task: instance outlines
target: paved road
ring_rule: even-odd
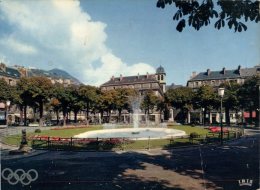
[[[22,158],[18,158],[2,157],[2,169],[10,168],[14,171],[21,168],[25,170],[34,169],[38,171],[38,179],[25,187],[19,182],[15,185],[10,185],[8,181],[2,179],[2,190],[22,189],[45,190],[71,189],[84,190],[88,189],[93,190],[102,189],[137,189],[167,189],[184,190],[223,189],[227,190],[248,189],[255,189],[259,188],[259,131],[247,130],[248,136],[234,142],[229,143],[222,147],[202,147],[182,149],[141,151],[133,152],[73,152],[59,151],[42,152],[41,154],[30,157]],[[240,186],[238,181],[244,179],[252,180],[252,186]]]

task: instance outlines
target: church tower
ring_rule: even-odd
[[[156,77],[159,82],[159,83],[161,86],[164,94],[166,91],[166,74],[164,68],[161,66],[157,68],[156,71]]]

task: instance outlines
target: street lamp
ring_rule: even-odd
[[[204,127],[204,114],[205,108],[202,108],[202,124]]]
[[[222,106],[223,98],[225,89],[223,88],[219,88],[218,90],[218,94],[221,98],[221,104],[220,113],[220,117],[221,121],[220,119],[221,131],[221,145],[223,145],[223,123],[222,119],[223,121]]]
[[[8,99],[6,102],[6,126],[8,126],[8,111],[10,110],[8,110],[11,103]]]

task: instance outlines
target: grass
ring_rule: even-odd
[[[91,126],[93,127],[83,128],[68,129],[50,130],[44,130],[40,132],[42,133],[29,133],[27,134],[27,138],[29,138],[35,135],[45,136],[60,137],[69,138],[67,137],[72,137],[75,135],[85,132],[93,130],[98,130],[102,129],[102,126]],[[17,134],[19,135],[13,135],[5,137],[2,139],[4,143],[12,145],[19,145],[21,140],[21,134]],[[29,144],[30,146],[30,141]]]
[[[176,129],[185,131],[188,135],[193,132],[195,132],[202,136],[208,134],[209,130],[202,127],[193,127],[186,125],[179,125],[175,126],[168,126],[168,128]]]
[[[199,144],[201,140],[203,140],[205,136],[209,134],[208,130],[201,127],[193,127],[185,125],[180,125],[176,126],[168,126],[168,128],[177,129],[185,131],[188,135],[193,132],[196,132],[201,137],[191,142],[188,138],[182,138],[171,140],[173,139],[163,139],[149,140],[151,141],[146,140],[142,140],[134,141],[130,143],[126,143],[121,145],[121,148],[130,150],[133,149],[138,149],[157,148],[161,148],[165,147],[166,148],[180,146],[195,144]],[[92,127],[82,128],[69,129],[49,130],[45,130],[40,133],[30,133],[26,135],[29,137],[36,135],[44,136],[61,137],[72,137],[75,135],[88,131],[94,130],[98,130],[102,129],[102,126],[90,126]],[[20,143],[21,139],[21,135],[20,134],[18,135],[14,135],[6,137],[3,140],[6,144],[17,145],[17,147]],[[216,136],[211,138],[216,140],[217,139],[218,139],[217,133]],[[81,147],[89,148],[93,148],[93,146],[92,146],[86,147],[85,145]],[[110,146],[108,148],[112,149],[116,147]],[[31,145],[31,143],[29,140],[29,145]],[[76,148],[80,148],[80,145],[79,147]]]

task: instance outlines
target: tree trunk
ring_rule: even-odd
[[[255,127],[260,127],[260,114],[259,116],[260,112],[259,114],[260,111],[258,110],[256,110],[256,118]]]
[[[59,111],[57,109],[56,114],[56,120],[58,126],[59,123]]]
[[[33,122],[35,123],[37,119],[36,118],[36,107],[33,107]]]
[[[87,120],[87,125],[89,125],[89,102],[87,102],[87,115],[86,122]]]
[[[89,102],[87,102],[87,119],[89,116]]]
[[[74,123],[77,123],[77,117],[78,111],[74,111]]]
[[[24,110],[24,126],[27,126],[27,105],[25,105],[24,108],[23,112]]]
[[[19,123],[22,123],[23,121],[23,106],[21,105],[19,106],[20,114],[20,119]]]
[[[251,107],[249,112],[250,114],[249,124],[251,125],[252,124],[253,116],[253,112]]]
[[[101,123],[103,123],[103,113],[104,115],[103,110],[100,112],[101,116]]]
[[[107,111],[108,119],[108,123],[110,123],[111,117],[111,111],[109,110]]]
[[[225,113],[226,125],[229,126],[230,126],[230,112],[229,114],[230,109],[227,107],[225,107]]]
[[[42,127],[43,125],[43,102],[40,102],[39,107],[40,116],[39,121],[39,126]]]
[[[117,111],[119,112],[118,115],[118,122],[120,122],[121,116],[121,114],[122,110],[120,109]]]
[[[67,111],[65,110],[63,110],[63,124],[64,128],[66,125],[67,115]]]

